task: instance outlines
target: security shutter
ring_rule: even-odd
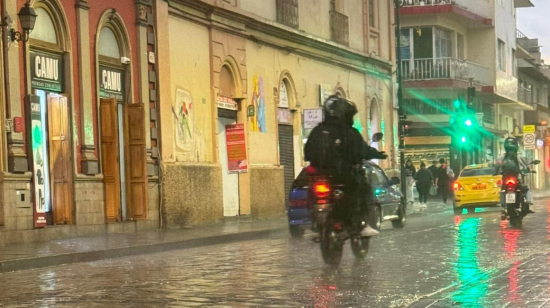
[[[294,159],[293,136],[293,126],[289,125],[279,125],[279,141],[280,163],[284,168],[284,180],[285,198],[285,202],[288,202],[288,197],[294,177]]]

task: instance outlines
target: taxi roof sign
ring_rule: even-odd
[[[523,128],[523,133],[535,133],[536,129],[536,126],[534,125],[524,125]]]

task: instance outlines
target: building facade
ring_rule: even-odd
[[[548,189],[550,181],[550,131],[549,127],[550,119],[549,99],[550,73],[550,69],[544,62],[541,57],[541,49],[538,39],[531,39],[518,30],[517,35],[518,50],[522,50],[522,57],[518,59],[518,81],[519,85],[518,92],[519,100],[533,107],[534,110],[524,112],[522,121],[524,125],[535,125],[534,145],[526,145],[523,141],[523,148],[525,156],[528,161],[536,160],[540,160],[542,163],[532,168],[537,172],[530,176],[530,184],[533,189]]]
[[[413,122],[414,131],[406,139],[406,156],[417,163],[421,160],[429,161],[442,158],[450,160],[452,167],[458,172],[464,164],[479,162],[494,162],[500,152],[505,137],[514,133],[514,129],[519,126],[523,111],[533,111],[533,106],[525,103],[518,99],[518,91],[516,31],[516,9],[533,6],[530,1],[499,0],[463,0],[449,1],[445,0],[411,1],[405,0],[400,11],[402,18],[402,27],[401,54],[403,59],[404,105],[405,111]],[[475,87],[475,97],[473,105],[476,112],[476,119],[484,130],[474,155],[469,155],[460,149],[459,142],[453,132],[451,117],[455,111],[454,102],[468,97],[467,92],[468,87]]]
[[[156,19],[158,23],[158,56],[161,111],[161,128],[160,147],[163,220],[168,226],[198,225],[221,221],[226,217],[249,215],[261,219],[284,216],[286,196],[293,178],[304,167],[303,146],[311,129],[322,117],[320,110],[325,97],[337,93],[357,103],[359,110],[355,125],[367,140],[375,132],[385,132],[385,139],[375,146],[392,154],[392,159],[381,163],[388,168],[395,164],[396,124],[393,71],[395,55],[394,49],[393,6],[386,1],[375,0],[353,1],[331,0],[285,0],[156,1]]]
[[[157,103],[155,78],[156,74],[154,51],[156,47],[153,8],[153,3],[145,0],[138,1],[35,0],[27,2],[37,15],[35,27],[28,37],[23,33],[20,40],[11,40],[10,29],[22,32],[17,15],[27,1],[2,1],[2,15],[12,22],[3,27],[1,109],[3,124],[0,139],[2,140],[0,190],[0,243],[39,241],[71,236],[91,235],[159,228],[158,157],[156,111]]]

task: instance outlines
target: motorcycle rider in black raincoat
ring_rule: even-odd
[[[495,174],[498,175],[502,174],[503,180],[508,177],[512,176],[521,181],[522,180],[521,171],[525,170],[529,171],[529,168],[524,158],[518,154],[519,146],[518,142],[514,137],[509,137],[504,141],[505,154],[498,159],[495,168]],[[526,190],[524,191],[526,200],[530,207],[533,204],[532,195],[528,187],[522,183]],[[505,205],[504,194],[501,193],[501,203],[503,214],[505,216],[506,203]],[[505,188],[505,184],[503,182],[503,189]],[[531,214],[535,211],[529,210]]]
[[[328,98],[324,105],[324,120],[311,133],[305,147],[305,160],[310,162],[311,166],[321,172],[330,176],[335,183],[344,185],[344,199],[341,203],[345,208],[345,214],[344,221],[348,224],[359,217],[353,217],[354,210],[359,208],[362,215],[361,219],[368,217],[369,208],[373,203],[373,193],[372,188],[367,182],[363,167],[363,160],[378,159],[386,159],[388,155],[369,146],[363,139],[361,135],[353,126],[353,118],[358,111],[354,103],[337,95],[333,95]],[[361,232],[361,236],[374,236],[380,233],[368,224]]]

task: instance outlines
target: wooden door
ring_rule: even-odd
[[[48,95],[47,99],[48,103],[48,127],[50,151],[50,166],[53,219],[54,224],[73,224],[73,176],[71,152],[69,126],[68,98],[57,95]]]
[[[128,217],[131,219],[147,219],[148,191],[148,184],[146,158],[145,125],[145,116],[143,104],[124,104],[125,133],[125,151],[127,194]]]
[[[101,126],[101,143],[102,163],[105,191],[105,210],[107,222],[116,222],[121,220],[120,213],[120,179],[119,150],[117,112],[117,101],[114,99],[101,99],[100,104]]]

